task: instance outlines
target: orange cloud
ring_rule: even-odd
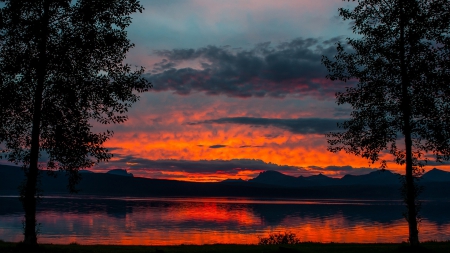
[[[105,128],[114,130],[115,134],[106,144],[116,156],[108,163],[104,163],[93,170],[112,168],[124,157],[131,157],[152,160],[183,160],[187,161],[249,159],[256,159],[268,164],[284,165],[299,169],[290,169],[282,172],[296,176],[309,171],[310,165],[325,168],[329,166],[351,166],[355,168],[379,167],[379,164],[370,164],[368,160],[344,152],[334,153],[328,152],[326,139],[323,134],[313,133],[295,133],[289,130],[271,125],[261,125],[257,126],[246,124],[223,123],[219,124],[209,123],[198,123],[221,118],[244,117],[252,117],[276,119],[295,119],[320,115],[324,118],[333,119],[336,112],[333,108],[334,103],[333,99],[320,101],[308,98],[287,97],[283,99],[265,98],[231,98],[224,96],[209,96],[199,93],[186,96],[175,95],[167,92],[145,94],[140,102],[130,112],[130,118],[125,124],[108,126]],[[214,170],[201,172],[178,170],[167,170],[155,168],[145,168],[130,159],[123,169],[129,169],[136,176],[194,181],[219,181],[229,178],[251,179],[260,172],[256,169],[235,168],[234,172]],[[389,169],[402,174],[404,168],[394,163],[389,163]],[[342,173],[330,170],[321,172],[331,177],[341,177]],[[382,159],[392,160],[389,154],[382,154]],[[106,126],[95,125],[95,129],[102,131]],[[441,166],[438,168],[449,170],[448,166]]]

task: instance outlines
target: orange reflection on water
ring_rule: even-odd
[[[275,232],[294,232],[301,241],[324,242],[347,242],[364,243],[401,242],[407,240],[407,223],[403,218],[378,220],[374,215],[364,216],[364,211],[371,210],[377,205],[362,205],[344,202],[329,203],[325,201],[298,201],[276,202],[240,199],[235,200],[207,198],[203,199],[143,200],[136,199],[124,201],[111,199],[105,202],[89,202],[79,213],[77,209],[73,212],[49,210],[38,213],[38,222],[42,224],[40,228],[41,232],[39,239],[40,243],[49,243],[66,244],[72,242],[83,244],[155,245],[204,244],[224,243],[229,244],[257,244],[259,238]],[[450,236],[450,223],[446,221],[437,223],[424,219],[420,226],[420,240],[448,240]],[[0,225],[0,238],[10,241],[18,241],[22,239],[21,230],[8,231]],[[1,217],[3,221],[19,224],[22,217],[16,216],[10,218]],[[342,208],[344,204],[349,208]],[[384,205],[381,210],[386,210]]]
[[[217,223],[235,223],[241,225],[247,225],[256,224],[260,221],[248,212],[244,210],[228,209],[224,206],[213,202],[211,203],[206,202],[204,203],[200,203],[196,206],[180,210],[171,210],[176,214],[170,218],[178,222],[199,220],[204,222],[207,221],[211,221]]]
[[[41,243],[47,243],[66,244],[70,242],[76,242],[82,244],[107,244],[130,245],[169,245],[192,244],[212,244],[216,243],[235,244],[257,244],[260,237],[264,237],[271,233],[289,231],[295,233],[300,240],[306,242],[343,242],[368,243],[396,242],[407,241],[407,231],[406,221],[398,220],[390,224],[351,224],[343,217],[336,217],[331,220],[317,220],[301,221],[297,223],[287,220],[276,226],[260,227],[262,221],[255,225],[259,228],[255,231],[245,231],[245,227],[241,230],[223,229],[223,227],[214,227],[199,229],[191,229],[187,230],[181,227],[157,228],[138,226],[139,221],[132,218],[124,224],[122,228],[109,224],[105,223],[104,217],[97,217],[97,228],[88,226],[93,236],[82,236],[71,229],[64,231],[58,236],[47,237],[44,232],[39,239]],[[57,222],[67,222],[79,226],[90,220],[90,216],[82,215],[62,215]],[[437,228],[435,224],[424,221],[421,227],[428,227],[427,235],[420,234],[423,241]],[[216,215],[209,213],[216,209],[205,209],[204,216],[206,222]],[[44,216],[39,219],[46,227],[50,227],[52,223]],[[446,225],[440,229],[450,230],[450,226]],[[177,220],[189,221],[188,216]],[[242,216],[252,216],[250,213]],[[101,234],[96,231],[101,229]],[[258,220],[253,216],[254,221]]]

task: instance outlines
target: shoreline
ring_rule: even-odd
[[[328,252],[345,253],[352,253],[361,252],[368,253],[391,252],[410,252],[409,246],[406,242],[400,243],[342,243],[332,242],[328,243],[308,242],[302,242],[298,244],[270,245],[240,244],[219,244],[189,245],[185,244],[179,245],[151,246],[143,245],[84,245],[76,243],[64,244],[41,244],[36,248],[32,249],[32,252],[76,252],[81,253],[100,252],[110,252],[119,253],[123,252],[138,253],[150,252],[161,253],[179,253],[184,252],[189,253],[200,252],[213,252],[217,253],[234,252],[247,252],[251,253],[262,252],[269,253],[274,252],[291,252],[314,253]],[[421,242],[421,252],[443,253],[447,253],[450,248],[450,241],[437,242],[435,241]],[[19,243],[5,242],[0,240],[0,252],[10,253],[23,252],[30,249]]]

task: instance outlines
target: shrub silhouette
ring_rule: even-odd
[[[263,237],[259,238],[259,245],[269,245],[288,244],[299,244],[301,241],[297,238],[295,233],[289,232],[286,232],[282,233],[272,233],[267,236],[269,237]]]

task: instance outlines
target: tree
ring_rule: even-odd
[[[60,170],[66,171],[69,177],[69,188],[72,192],[79,179],[78,169],[88,168],[99,162],[108,160],[112,156],[102,144],[113,135],[111,131],[96,133],[92,132],[92,126],[96,121],[102,124],[121,123],[127,119],[125,112],[139,97],[137,93],[147,91],[152,85],[140,76],[144,71],[142,67],[133,70],[129,65],[123,63],[127,52],[133,45],[127,38],[126,28],[131,24],[130,14],[144,9],[137,0],[113,0],[109,1],[97,0],[0,0],[3,5],[0,11],[0,144],[3,143],[3,155],[11,162],[23,165],[26,178],[21,194],[25,215],[24,244],[36,245],[36,205],[39,168],[46,168],[51,171]],[[44,151],[48,158],[46,163],[37,163]]]
[[[337,44],[337,53],[333,61],[324,56],[322,61],[329,71],[327,79],[354,82],[358,84],[336,94],[337,104],[349,104],[352,108],[350,119],[339,125],[345,131],[328,133],[328,149],[333,152],[344,151],[369,159],[372,163],[379,161],[384,170],[387,163],[384,154],[390,153],[396,163],[405,166],[404,189],[404,197],[407,210],[405,216],[409,226],[409,241],[412,246],[418,246],[419,242],[417,225],[418,219],[418,206],[417,197],[420,189],[415,181],[430,157],[437,161],[450,160],[450,45],[449,41],[450,17],[450,4],[448,0],[357,0],[357,6],[352,10],[340,8],[339,13],[344,20],[350,20],[357,38],[347,38],[347,45]]]

